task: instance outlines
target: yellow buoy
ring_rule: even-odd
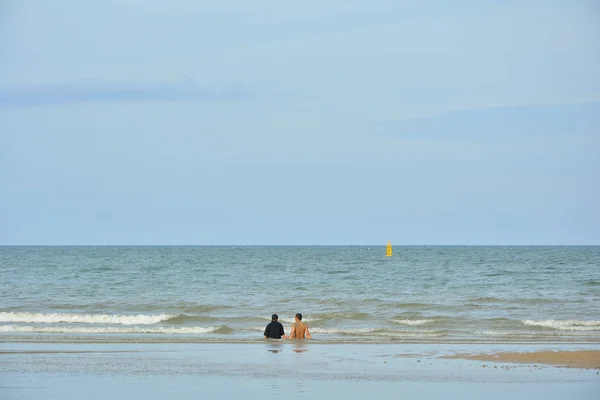
[[[388,241],[388,243],[386,247],[386,256],[390,257],[391,255],[392,257],[392,247],[391,242]]]

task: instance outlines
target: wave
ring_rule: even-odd
[[[511,338],[532,338],[530,339],[541,338],[565,339],[572,338],[589,338],[598,336],[594,333],[589,331],[571,331],[567,334],[557,331],[548,330],[528,331],[492,331],[489,330],[485,331],[479,331],[474,334],[477,335]]]
[[[0,312],[0,322],[37,323],[73,323],[96,324],[110,324],[133,325],[151,325],[166,321],[170,319],[178,317],[177,315],[164,314],[154,315],[147,315],[143,314],[133,315],[93,314],[49,313],[9,312]]]
[[[318,314],[308,317],[303,317],[302,321],[307,323],[311,322],[327,320],[366,320],[372,317],[370,314],[358,312],[335,312],[331,313]],[[279,321],[283,323],[288,323],[290,324],[295,322],[295,320],[292,316],[288,318],[279,316]],[[257,318],[265,320],[270,320],[270,317],[261,316]]]
[[[295,321],[295,319],[290,317],[291,318],[283,317],[279,317],[278,320],[279,322],[289,324],[293,324]],[[321,318],[314,317],[312,318],[307,318],[303,317],[303,322],[307,323],[312,321],[313,322],[319,320],[321,320]],[[271,318],[269,317],[260,316],[259,319],[271,321]]]
[[[556,337],[560,337],[560,333],[556,332],[546,332],[542,333],[538,332],[533,332],[511,331],[481,331],[477,333],[487,336],[511,337],[525,337],[530,338],[547,336]]]
[[[356,328],[352,329],[330,328],[309,328],[311,333],[320,334],[336,334],[341,335],[364,336],[377,336],[400,337],[436,337],[445,336],[444,332],[431,330],[409,331],[400,331],[387,329],[371,328]]]
[[[169,314],[177,314],[181,313],[194,314],[203,314],[235,308],[235,306],[219,304],[210,305],[187,301],[175,301],[168,299],[160,299],[155,302],[139,303],[134,303],[128,304],[128,313],[134,313],[151,314],[156,313],[157,305],[160,306],[161,312]],[[46,309],[56,310],[56,312],[86,312],[84,310],[90,310],[90,313],[100,313],[111,314],[113,310],[117,310],[124,306],[123,302],[119,301],[101,301],[71,302],[56,300],[48,300],[43,302]],[[16,307],[1,307],[0,311],[22,311],[22,308]]]
[[[425,303],[410,302],[404,303],[400,302],[402,303],[393,303],[390,305],[394,308],[403,309],[401,308],[416,309],[427,309],[434,308],[440,306],[439,304]]]
[[[215,317],[207,316],[202,316],[181,314],[177,315],[174,315],[167,319],[160,322],[176,325],[191,325],[195,324],[221,320],[221,322],[224,318]]]
[[[432,319],[413,320],[405,319],[400,320],[396,319],[391,319],[392,322],[404,325],[413,326],[417,326],[427,324],[434,322],[436,321]]]
[[[204,334],[211,333],[228,334],[234,330],[226,326],[214,327],[145,327],[101,327],[63,326],[31,326],[9,325],[0,325],[0,332],[7,333],[13,332],[16,333],[83,333],[98,334],[100,333],[109,334],[113,333],[118,334]]]
[[[591,321],[577,320],[522,320],[523,325],[537,327],[567,331],[600,331],[600,321],[596,321],[592,320]]]
[[[502,302],[506,300],[504,300],[499,298],[493,297],[472,297],[465,300],[478,303],[489,303]]]
[[[446,335],[446,331],[428,330],[410,330],[412,331],[390,329],[374,328],[325,328],[315,327],[317,328],[308,327],[311,335],[323,335],[356,336],[366,338],[371,336],[386,337],[416,338],[421,337],[438,337]],[[249,329],[251,331],[264,331],[264,327],[258,327],[256,326]],[[288,333],[286,329],[286,334]]]
[[[332,328],[309,328],[311,333],[330,334],[368,334],[380,331],[380,329],[374,328],[356,328],[352,329]]]
[[[370,314],[361,312],[335,312],[331,313],[318,314],[316,317],[316,320],[324,320],[322,319],[331,320],[335,319],[346,320],[364,320],[368,319],[372,317]]]

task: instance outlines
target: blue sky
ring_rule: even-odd
[[[293,4],[271,1],[190,1],[153,2],[126,0],[41,2],[11,0],[0,3],[0,244],[385,244],[389,240],[396,244],[600,244],[600,23],[600,6],[593,0],[553,1],[307,1]]]

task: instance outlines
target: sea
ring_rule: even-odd
[[[395,246],[393,256],[387,257],[385,245],[374,246],[100,246],[0,247],[0,341],[181,342],[218,342],[247,343],[264,341],[263,332],[273,313],[278,314],[287,335],[296,313],[302,313],[314,341],[329,343],[471,342],[476,343],[600,343],[600,246]]]

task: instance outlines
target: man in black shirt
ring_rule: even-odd
[[[283,325],[278,321],[278,317],[276,313],[272,315],[272,320],[266,327],[264,334],[264,338],[281,339],[282,336],[285,336],[284,331]]]

